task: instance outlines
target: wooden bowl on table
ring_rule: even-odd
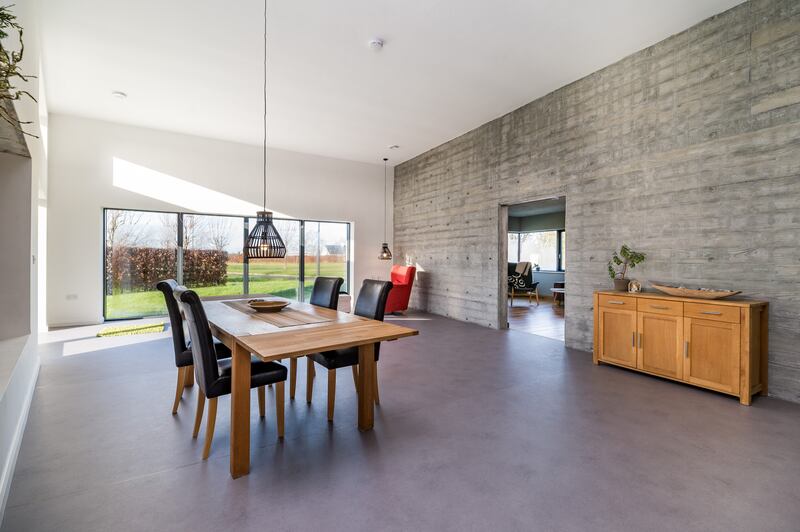
[[[248,301],[248,306],[257,312],[264,313],[279,312],[290,304],[288,301],[279,300],[275,299],[271,300],[261,299],[256,299]]]

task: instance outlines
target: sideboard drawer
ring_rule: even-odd
[[[643,312],[666,315],[679,317],[683,316],[684,307],[684,303],[679,301],[660,300],[644,298],[638,298],[637,309],[639,312]]]
[[[636,298],[628,296],[614,296],[602,294],[599,297],[599,303],[601,307],[617,308],[631,310],[636,310]]]
[[[719,305],[704,303],[687,303],[684,304],[684,313],[685,317],[711,320],[732,323],[740,323],[740,308],[733,306]]]

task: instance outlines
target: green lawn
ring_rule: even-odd
[[[287,264],[285,268],[282,263],[250,263],[250,271],[249,294],[271,294],[297,300],[298,276],[298,264]],[[162,293],[157,290],[153,291],[124,293],[106,296],[106,319],[128,318],[167,314]],[[199,295],[205,297],[210,296],[243,295],[243,263],[229,263],[227,268],[228,276],[226,285],[193,288]],[[346,265],[342,263],[320,263],[320,275],[346,277]],[[304,290],[308,299],[313,283],[313,277],[317,275],[316,265],[312,265],[306,272],[306,280]]]

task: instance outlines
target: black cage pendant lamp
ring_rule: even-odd
[[[257,212],[257,220],[255,225],[249,233],[245,250],[245,256],[249,259],[274,258],[284,258],[286,254],[286,247],[273,222],[273,213],[266,208],[267,170],[267,89],[266,85],[267,63],[267,1],[264,0],[264,69],[263,102],[264,107],[263,120],[263,210]]]
[[[387,230],[386,220],[388,208],[387,207],[387,166],[388,158],[383,158],[384,164],[384,240],[381,251],[378,257],[381,260],[392,260],[393,257],[388,245]]]

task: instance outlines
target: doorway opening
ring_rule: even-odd
[[[505,300],[508,328],[563,341],[565,332],[565,306],[566,290],[565,275],[567,264],[566,242],[567,236],[565,224],[566,199],[563,195],[508,206],[501,209],[505,211],[505,235],[499,235],[504,239],[507,252],[505,294]]]

